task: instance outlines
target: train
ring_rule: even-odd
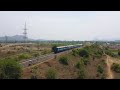
[[[54,49],[54,53],[57,53],[65,51],[72,49],[77,48],[82,46],[82,44],[77,44],[75,45],[70,45],[57,47]]]

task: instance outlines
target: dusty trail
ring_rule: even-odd
[[[106,55],[107,57],[106,63],[107,65],[107,77],[108,75],[107,79],[114,79],[114,75],[111,69],[112,64],[115,63],[120,64],[120,60],[115,58],[109,57],[111,56]]]
[[[111,66],[113,62],[113,60],[111,60],[111,59],[107,54],[107,61],[106,59],[107,69],[107,79],[113,79],[114,78],[113,73],[111,69]]]

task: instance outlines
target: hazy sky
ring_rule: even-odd
[[[39,39],[58,40],[85,40],[104,39],[120,39],[120,11],[0,11],[0,36],[9,35],[9,36],[16,35],[22,35],[25,21],[27,22],[28,33],[28,37],[30,38]]]

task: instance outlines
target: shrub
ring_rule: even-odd
[[[34,57],[38,57],[39,55],[39,53],[34,53],[33,55]]]
[[[72,55],[76,56],[77,52],[77,50],[72,50]]]
[[[30,55],[26,54],[22,54],[18,55],[18,58],[21,59],[26,59],[30,58]]]
[[[44,55],[50,53],[52,51],[44,49],[41,54]]]
[[[85,49],[83,49],[79,51],[79,55],[82,57],[89,57],[89,54],[87,50]]]
[[[80,69],[77,74],[78,74],[78,79],[84,79],[85,77],[85,73],[83,69]]]
[[[108,56],[109,55],[113,57],[117,57],[116,56],[111,50],[105,50],[105,52]]]
[[[20,63],[15,62],[17,61],[11,60],[4,60],[6,61],[2,60],[0,62],[0,79],[17,79],[21,78],[22,69],[20,65],[18,64]]]
[[[76,68],[81,69],[82,68],[84,64],[83,60],[81,60],[77,62],[76,67]]]
[[[104,71],[103,67],[102,67],[99,65],[98,64],[97,71],[98,72],[102,74]]]
[[[68,58],[66,57],[60,57],[59,62],[65,65],[68,65]]]
[[[52,47],[52,51],[55,52],[55,50],[57,46],[58,45],[53,45]]]
[[[49,79],[56,79],[57,77],[56,71],[54,69],[50,68],[46,73],[46,78]]]
[[[88,58],[82,58],[81,60],[83,61],[84,65],[87,65],[89,61]]]
[[[36,75],[32,75],[31,74],[30,79],[38,79]]]
[[[106,79],[106,75],[104,74],[102,74],[101,79]]]
[[[118,51],[118,55],[120,56],[120,51]]]
[[[120,64],[114,63],[113,62],[111,69],[118,73],[120,73]]]

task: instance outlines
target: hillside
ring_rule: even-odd
[[[24,36],[22,35],[16,35],[14,36],[7,36],[7,41],[23,41],[24,40]],[[6,39],[6,37],[0,37],[0,41],[5,41]]]
[[[90,47],[91,48],[87,47],[83,48],[91,51],[90,53],[89,51],[89,56],[83,56],[83,57],[79,55],[80,53],[78,55],[79,50],[81,51],[82,49],[78,49],[71,51],[73,52],[68,52],[61,55],[59,55],[54,59],[44,63],[32,66],[28,68],[25,68],[23,72],[23,77],[21,78],[29,78],[27,79],[33,78],[44,79],[48,78],[49,75],[53,75],[55,77],[53,78],[60,79],[103,79],[107,78],[107,63],[105,62],[106,58],[105,56],[100,53],[101,51],[101,49],[96,46],[94,46]],[[62,57],[62,59],[64,59],[65,60],[60,61]]]

